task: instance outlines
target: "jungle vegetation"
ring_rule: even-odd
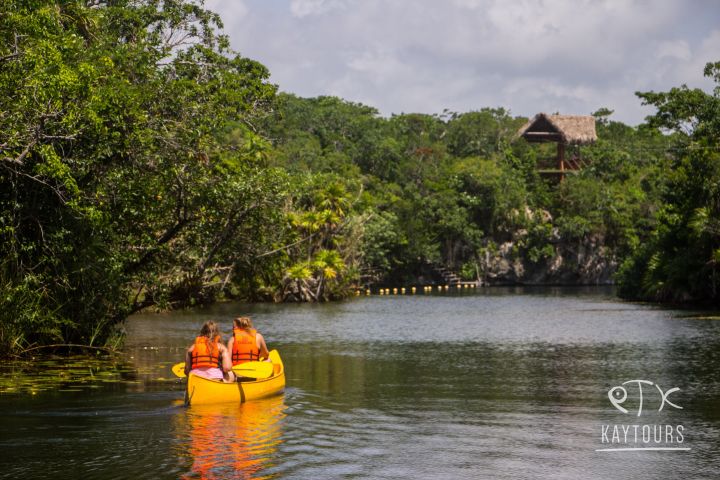
[[[277,91],[263,65],[231,50],[218,16],[187,0],[10,0],[0,5],[0,354],[16,354],[32,347],[55,344],[114,345],[121,340],[123,320],[138,310],[179,308],[226,299],[258,301],[322,301],[344,298],[368,282],[400,285],[413,282],[429,266],[446,266],[468,280],[481,279],[503,244],[513,248],[504,254],[529,265],[541,265],[556,256],[560,244],[601,246],[618,266],[619,293],[627,298],[718,303],[720,248],[720,89],[711,93],[680,87],[664,92],[638,93],[640,100],[658,111],[637,128],[612,120],[612,110],[595,111],[599,142],[581,149],[587,167],[561,181],[538,173],[538,161],[554,153],[554,145],[529,145],[515,134],[527,120],[500,107],[459,113],[379,115],[375,108],[333,97],[303,98]],[[709,64],[705,72],[720,85],[720,64]]]

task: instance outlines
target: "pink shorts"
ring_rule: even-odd
[[[223,380],[223,374],[222,370],[216,367],[204,367],[200,368],[193,369],[190,373],[206,378],[216,380]]]

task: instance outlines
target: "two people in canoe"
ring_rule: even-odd
[[[187,349],[185,359],[185,375],[192,373],[206,378],[231,382],[235,382],[235,376],[232,370],[232,366],[251,361],[257,361],[263,358],[267,359],[269,355],[267,347],[263,336],[253,328],[252,322],[249,317],[238,317],[234,319],[233,335],[229,340],[227,346],[222,343],[218,325],[212,321],[205,322],[202,327],[200,333],[193,344]]]

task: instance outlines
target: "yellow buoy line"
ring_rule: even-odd
[[[368,296],[373,295],[405,295],[409,294],[414,295],[422,288],[422,293],[447,292],[451,289],[461,291],[461,290],[476,289],[478,284],[472,283],[465,283],[451,286],[449,285],[427,285],[420,287],[413,286],[408,287],[381,288],[374,291],[368,288],[364,290],[360,289],[356,289],[355,294],[357,296],[364,295]]]

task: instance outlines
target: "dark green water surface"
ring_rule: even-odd
[[[495,289],[475,293],[368,297],[327,305],[261,305],[223,304],[195,311],[140,315],[130,318],[124,356],[112,359],[62,359],[60,367],[50,359],[38,372],[24,363],[9,363],[1,368],[7,381],[0,391],[0,478],[154,479],[159,478],[524,478],[595,479],[718,478],[720,467],[720,319],[713,315],[618,302],[606,289]],[[288,373],[285,395],[246,404],[187,408],[182,405],[183,383],[170,372],[205,320],[218,320],[227,335],[233,315],[250,314],[272,348],[280,349]],[[602,443],[602,425],[682,426],[684,440],[641,445],[689,448],[669,451],[596,451],[622,445]],[[643,410],[638,417],[637,384],[626,385],[628,414],[621,413],[609,402],[608,389],[637,378],[653,382],[663,389],[680,388],[667,398],[683,409],[662,404],[655,386],[645,384]],[[62,383],[43,382],[42,371],[65,376]]]

